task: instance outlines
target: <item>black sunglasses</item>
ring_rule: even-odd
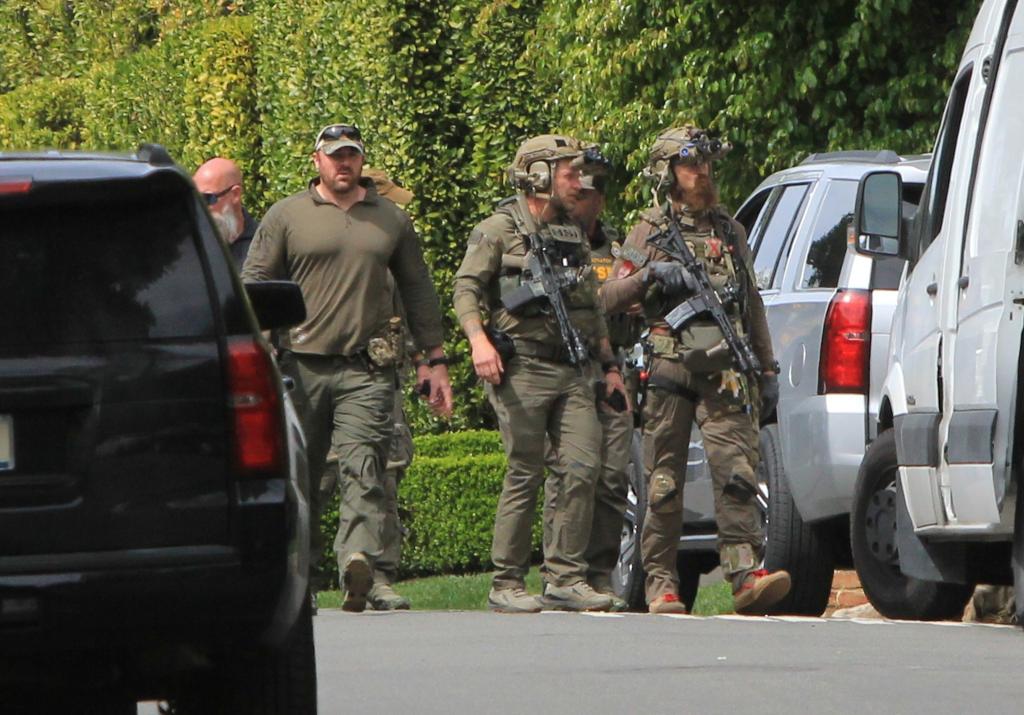
[[[203,192],[201,195],[205,200],[208,206],[214,206],[219,200],[219,199],[232,190],[238,184],[234,184],[218,193]]]
[[[361,132],[357,126],[345,124],[336,124],[330,125],[322,129],[317,139],[317,144],[325,140],[336,140],[343,137],[361,142]]]

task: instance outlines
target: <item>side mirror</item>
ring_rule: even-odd
[[[247,295],[257,317],[261,330],[269,330],[297,325],[306,319],[306,308],[300,288],[296,283],[289,281],[262,281],[245,284]]]
[[[902,178],[898,173],[890,171],[875,171],[864,176],[859,184],[853,221],[851,225],[849,238],[856,251],[865,255],[896,256],[900,255],[901,238],[903,234],[902,207]]]

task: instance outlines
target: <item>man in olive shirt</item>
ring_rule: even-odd
[[[487,393],[498,419],[508,464],[495,521],[492,556],[496,569],[488,602],[490,609],[503,612],[537,612],[543,607],[571,610],[607,610],[612,599],[594,591],[588,583],[585,553],[590,535],[601,438],[589,365],[572,366],[570,353],[546,295],[510,310],[503,301],[540,276],[527,275],[531,236],[537,234],[559,280],[573,285],[560,289],[571,325],[589,344],[605,372],[608,395],[625,392],[620,371],[611,351],[604,317],[597,304],[597,286],[591,270],[589,248],[581,229],[570,216],[581,191],[580,164],[585,148],[574,138],[545,134],[522,143],[509,173],[519,194],[474,228],[454,284],[454,308],[470,343],[475,373],[486,382]],[[545,553],[546,594],[541,602],[526,592],[524,582],[531,550],[531,527],[544,471],[546,435],[563,463],[564,476]],[[512,350],[499,352],[494,340]],[[483,327],[486,312],[490,334]]]
[[[387,287],[390,270],[408,314],[408,327],[417,346],[430,360],[431,406],[438,415],[450,415],[452,402],[438,300],[411,220],[398,206],[379,196],[371,179],[362,177],[364,146],[357,127],[337,123],[326,127],[317,135],[312,160],[319,173],[306,190],[275,203],[267,213],[253,241],[241,277],[246,281],[286,279],[298,282],[306,302],[307,320],[282,336],[281,370],[297,383],[293,396],[306,434],[314,508],[314,525],[322,507],[317,490],[332,440],[338,463],[343,514],[335,546],[346,597],[342,608],[361,612],[372,584],[375,561],[382,556],[382,537],[386,515],[386,497],[383,476],[393,422],[395,366],[403,351],[401,326],[394,317],[393,298]],[[313,528],[314,554],[319,554],[319,528]]]

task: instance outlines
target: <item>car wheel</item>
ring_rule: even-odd
[[[833,549],[826,531],[804,522],[794,502],[783,466],[778,426],[771,423],[760,430],[761,457],[758,471],[760,480],[767,485],[769,494],[766,533],[767,538],[765,560],[765,567],[771,571],[784,570],[790,574],[792,582],[790,593],[772,609],[772,613],[820,616],[827,607],[834,572]]]
[[[897,544],[897,502],[896,481],[898,477],[897,455],[894,432],[890,429],[882,433],[867,449],[859,471],[855,489],[853,511],[851,519],[851,543],[855,567],[866,595],[874,607],[883,615],[890,618],[925,620],[938,620],[959,617],[973,592],[973,585],[933,582],[906,576],[900,571]]]
[[[317,682],[312,620],[311,600],[308,595],[303,600],[303,607],[285,643],[275,649],[258,647],[226,653],[218,667],[179,691],[171,703],[171,711],[176,715],[212,715],[222,713],[246,713],[252,715],[317,715]]]
[[[640,542],[647,505],[647,481],[642,459],[642,438],[639,430],[634,430],[631,447],[631,457],[628,469],[629,479],[629,488],[620,543],[619,557],[612,574],[613,586],[616,594],[626,602],[628,610],[639,611],[646,611],[645,589],[645,575],[643,571]]]

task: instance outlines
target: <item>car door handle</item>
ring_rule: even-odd
[[[926,292],[931,296],[936,296],[938,289],[938,283],[930,283],[926,288]]]

